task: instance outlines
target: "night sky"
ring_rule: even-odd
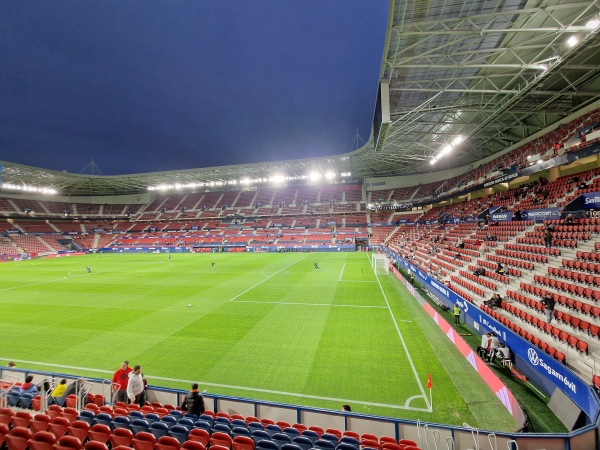
[[[0,1],[0,160],[57,170],[90,174],[92,158],[103,176],[293,159],[351,152],[357,131],[364,141],[369,137],[383,54],[389,4],[381,0],[139,0]]]

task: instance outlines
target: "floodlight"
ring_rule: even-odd
[[[454,146],[458,145],[464,141],[465,140],[464,136],[460,135],[457,135],[453,140],[451,145]]]
[[[330,171],[328,171],[325,175],[326,178],[329,179],[335,178],[335,173],[334,173]]]
[[[600,26],[600,20],[596,18],[589,20],[586,24],[586,28],[593,30]]]
[[[579,41],[577,37],[575,36],[571,36],[567,41],[567,45],[571,47],[573,47],[578,44]]]
[[[315,181],[313,180],[317,180],[322,176],[317,172],[311,172],[309,175],[309,179]]]

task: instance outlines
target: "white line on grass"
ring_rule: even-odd
[[[236,296],[229,300],[230,302],[233,301],[244,294],[250,291],[256,287],[263,283],[272,277],[285,270],[301,261],[303,261],[306,257],[306,256],[284,267],[271,275],[260,281],[256,284],[247,289]]]
[[[203,386],[207,386],[247,391],[281,395],[293,397],[329,401],[333,401],[337,403],[346,403],[359,404],[368,406],[381,407],[393,409],[409,410],[414,411],[429,412],[428,409],[409,407],[408,403],[404,405],[396,405],[363,401],[352,399],[346,399],[320,396],[287,392],[281,391],[230,385],[204,382],[200,382],[197,380],[188,380],[146,375],[153,380],[158,380],[185,383],[187,384],[198,383]],[[5,359],[14,361],[19,363],[32,364],[43,366],[66,369],[73,369],[79,371],[93,372],[105,374],[112,374],[112,371],[66,365],[51,364],[39,362],[0,357],[0,359]]]
[[[320,304],[297,302],[275,302],[267,301],[245,300],[239,300],[235,303],[249,303],[266,304],[289,305],[296,305],[311,306],[309,307],[316,306],[339,307],[363,308],[388,309],[384,306],[364,305],[340,304]]]
[[[411,357],[398,324],[394,316],[390,305],[386,295],[377,275],[374,268],[373,269],[375,275],[386,304],[391,316],[394,325],[396,329],[401,342],[404,349],[420,390],[423,398],[427,406],[427,411],[432,412],[432,408],[423,386],[419,377],[413,361]],[[411,398],[419,398],[417,396]]]
[[[339,277],[338,282],[341,282],[342,280],[342,278],[344,271],[346,263],[344,262],[341,272]]]

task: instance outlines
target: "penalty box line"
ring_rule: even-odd
[[[147,375],[149,379],[167,381],[190,384],[195,383],[206,386],[246,391],[289,396],[289,397],[337,402],[338,403],[349,403],[375,407],[426,412],[432,412],[427,409],[410,407],[406,405],[397,405],[373,402],[362,401],[354,399],[347,399],[313,395],[265,389],[223,384],[206,382],[201,382],[197,380],[189,380]],[[32,361],[22,360],[5,357],[0,357],[0,359],[12,360],[19,363],[32,364],[55,368],[68,369],[105,374],[113,374],[113,371],[67,365],[54,364]]]

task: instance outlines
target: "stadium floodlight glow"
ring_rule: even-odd
[[[275,174],[277,175],[273,175],[270,179],[270,181],[276,184],[279,184],[284,182],[285,180],[285,176],[280,174]]]
[[[315,181],[321,178],[321,174],[317,172],[311,172],[309,175],[309,179],[313,181]]]
[[[55,189],[51,188],[31,186],[29,185],[18,185],[10,183],[3,183],[1,188],[8,190],[17,190],[21,191],[38,193],[47,194],[56,194],[57,192]]]
[[[432,158],[430,161],[430,163],[431,165],[435,165],[437,162],[437,158]]]
[[[599,27],[600,25],[600,20],[597,18],[596,18],[589,20],[585,25],[587,29],[593,30]]]
[[[465,139],[463,135],[457,135],[452,141],[451,145],[454,147],[458,145],[464,141]]]
[[[325,176],[327,179],[331,179],[335,178],[336,174],[330,171],[329,171],[327,172],[326,172]]]
[[[576,37],[578,36],[572,36],[567,40],[567,44],[569,47],[573,47],[577,45],[579,41],[580,40]]]

